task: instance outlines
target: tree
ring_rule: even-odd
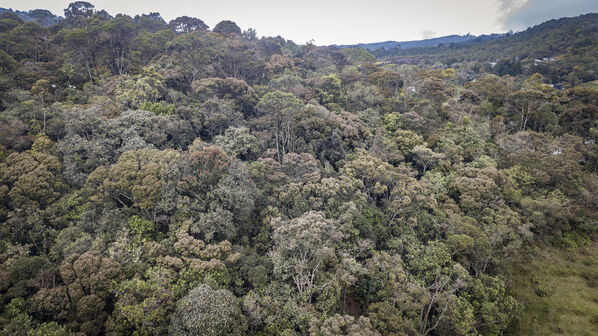
[[[272,236],[274,247],[270,254],[274,267],[274,272],[283,279],[291,279],[304,301],[310,301],[313,294],[327,287],[331,283],[320,280],[320,273],[324,272],[323,265],[325,260],[335,255],[335,244],[342,239],[343,234],[332,220],[326,219],[323,213],[311,211],[298,218],[287,220],[276,218],[272,220],[271,224],[274,229]]]
[[[412,149],[411,153],[415,162],[423,168],[423,174],[425,174],[428,168],[432,167],[438,163],[443,157],[443,155],[434,152],[425,146],[423,145],[417,145]]]
[[[30,22],[26,22],[18,26],[11,30],[11,34],[18,43],[13,50],[18,52],[18,56],[29,58],[36,62],[40,61],[41,57],[45,55],[45,51],[47,51],[47,32],[45,28],[40,26],[37,22]]]
[[[375,56],[371,54],[368,50],[360,47],[351,47],[343,49],[343,53],[347,56],[348,59],[351,64],[359,64],[361,65],[370,64],[376,61]]]
[[[238,78],[247,80],[257,81],[262,79],[264,74],[264,64],[259,60],[258,56],[253,48],[251,43],[232,34],[225,35],[229,37],[223,40],[222,53],[217,54],[217,61],[214,65],[214,69],[218,72],[220,76]]]
[[[44,79],[40,79],[33,85],[31,89],[32,93],[39,97],[41,104],[43,112],[43,130],[45,134],[46,128],[46,108],[45,104],[50,94],[49,92],[50,84],[48,80]]]
[[[187,34],[194,31],[200,30],[206,30],[209,28],[201,19],[186,16],[182,16],[172,20],[168,24],[169,28],[173,30],[177,33],[183,33]]]
[[[23,153],[14,153],[8,157],[3,165],[2,183],[9,186],[8,196],[12,199],[12,204],[15,209],[23,209],[29,207],[40,209],[44,209],[58,199],[59,196],[64,187],[61,177],[61,164],[56,155],[54,144],[43,134],[37,137],[31,150]]]
[[[521,74],[521,63],[517,60],[513,60],[503,59],[498,61],[493,69],[496,74],[501,77],[507,75],[516,76]]]
[[[330,104],[337,104],[337,106],[342,105],[345,98],[342,91],[342,83],[340,78],[334,74],[330,74],[332,75],[325,76],[320,79],[315,89],[315,94],[321,104],[328,107],[329,109],[333,110],[336,108],[330,107]]]
[[[207,138],[212,138],[218,135],[222,135],[229,127],[240,127],[244,121],[242,113],[240,111],[236,110],[232,102],[227,100],[211,99],[203,103],[200,107],[199,111],[203,117],[203,130],[202,134]]]
[[[458,302],[456,294],[465,286],[466,282],[470,277],[469,273],[460,265],[452,262],[447,246],[439,241],[432,241],[427,246],[419,245],[414,245],[410,246],[409,251],[406,257],[407,267],[410,272],[422,280],[425,290],[419,300],[421,304],[420,312],[419,316],[420,320],[419,329],[420,333],[425,336],[436,329],[445,321],[451,306]]]
[[[399,74],[390,71],[386,71],[378,71],[373,73],[368,76],[368,81],[373,84],[379,87],[386,95],[391,97],[398,98],[399,92],[403,85],[403,80]]]
[[[143,72],[132,78],[127,78],[126,76],[123,82],[118,83],[117,88],[115,91],[116,97],[119,102],[126,107],[135,108],[140,108],[145,103],[156,103],[164,94],[166,90],[163,76],[158,73],[155,67],[150,66],[143,68]]]
[[[125,280],[119,283],[114,290],[116,300],[114,310],[111,315],[112,319],[108,333],[147,335],[166,334],[170,316],[175,307],[176,294],[173,288],[173,283],[176,279],[176,273],[168,268],[158,267],[150,267],[143,276]]]
[[[255,107],[259,100],[259,98],[255,90],[244,81],[239,79],[233,78],[219,79],[221,78],[205,78],[194,82],[191,85],[193,92],[198,95],[198,97],[204,101],[215,98],[227,101],[231,101],[234,105],[235,113],[240,110],[245,118],[249,118],[255,115]]]
[[[43,251],[48,248],[48,240],[52,240],[54,229],[51,224],[56,215],[51,209],[67,189],[62,176],[62,165],[58,157],[53,143],[42,132],[36,139],[31,150],[20,153],[15,152],[7,156],[0,166],[0,202],[2,206],[0,212],[1,218],[8,217],[0,232],[3,239],[24,244],[34,244],[37,250]]]
[[[368,318],[361,316],[357,319],[352,316],[346,315],[342,316],[337,314],[319,323],[312,321],[310,328],[310,335],[333,336],[356,336],[360,335],[369,336],[378,336],[380,335],[372,326]]]
[[[72,333],[63,325],[61,325],[54,321],[39,324],[27,313],[26,302],[21,298],[12,299],[7,305],[3,317],[6,321],[3,326],[2,332],[13,335],[42,336],[66,336]]]
[[[141,31],[145,30],[149,32],[156,32],[163,29],[167,26],[166,23],[162,17],[159,12],[151,12],[148,14],[136,15],[134,19],[136,23],[136,28]]]
[[[60,264],[60,277],[64,283],[61,287],[64,291],[50,290],[38,293],[44,300],[61,302],[66,310],[66,316],[73,329],[89,335],[97,335],[102,334],[104,327],[104,322],[108,317],[109,303],[113,301],[113,295],[110,289],[114,281],[118,281],[123,274],[119,264],[113,260],[105,257],[96,252],[87,252],[80,255],[71,255]],[[59,315],[61,311],[56,312],[54,313]]]
[[[366,261],[367,274],[360,279],[357,285],[359,299],[367,308],[366,313],[375,328],[383,335],[417,334],[418,322],[414,317],[418,316],[423,306],[420,298],[425,294],[425,289],[420,282],[414,280],[404,268],[404,264],[399,255],[391,255],[386,252],[373,252],[373,256]]]
[[[277,91],[266,94],[262,97],[257,106],[260,117],[256,123],[259,129],[266,129],[268,133],[275,133],[266,139],[269,141],[273,138],[279,162],[281,162],[285,153],[290,152],[294,150],[294,136],[293,132],[294,118],[304,104],[292,94]],[[270,148],[270,143],[265,145]]]
[[[75,1],[77,2],[70,3],[67,9],[64,10],[65,17],[68,19],[75,19],[90,18],[94,14],[94,10],[95,6],[88,2],[82,1]]]
[[[542,114],[546,112],[550,113],[551,105],[551,98],[543,91],[541,86],[535,86],[533,87],[525,87],[520,90],[513,93],[508,97],[508,102],[512,112],[517,118],[514,120],[517,124],[517,130],[522,131],[526,130],[530,121],[533,120],[536,127],[542,128],[551,120],[542,120]]]
[[[130,43],[134,36],[134,29],[135,27],[132,19],[127,16],[118,16],[103,24],[102,28],[110,34],[109,44],[109,48],[112,55],[112,60],[110,64],[113,74],[123,75],[128,66],[128,60],[126,58],[130,50]]]
[[[508,328],[510,324],[521,312],[521,307],[513,297],[507,294],[506,285],[501,279],[487,275],[484,275],[479,278],[472,279],[471,283],[466,290],[471,296],[470,300],[476,320],[476,330],[486,335],[500,335]]]
[[[175,160],[179,154],[174,151],[161,151],[154,149],[143,149],[125,152],[121,155],[117,164],[107,171],[104,167],[99,168],[94,172],[100,179],[104,174],[105,180],[101,182],[103,187],[110,199],[119,205],[133,208],[138,214],[149,220],[154,221],[161,210],[159,204],[162,199],[162,189],[165,184],[165,171],[169,163]]]
[[[233,34],[240,35],[241,33],[241,29],[237,26],[235,22],[227,20],[224,20],[220,22],[214,27],[213,32],[225,35]]]
[[[50,11],[42,9],[36,9],[29,12],[29,16],[33,17],[41,26],[49,26],[57,23],[58,22],[58,18],[53,14]]]
[[[93,81],[92,69],[92,51],[88,42],[89,42],[90,34],[86,30],[79,28],[75,28],[66,32],[65,38],[64,40],[69,49],[75,49],[78,57],[85,67],[88,76],[90,81]]]
[[[245,127],[228,127],[223,135],[216,136],[213,141],[232,157],[237,157],[245,160],[258,153],[257,138],[251,134],[249,129]]]
[[[265,65],[265,69],[267,72],[269,79],[273,79],[281,74],[286,70],[291,70],[294,66],[292,59],[283,55],[277,54],[273,54]]]
[[[372,85],[366,86],[360,82],[358,82],[351,85],[347,92],[348,103],[349,103],[347,108],[351,110],[364,110],[368,108],[374,108],[380,106],[384,101],[384,97],[381,91],[378,87]]]
[[[131,42],[131,55],[141,60],[136,61],[140,62],[142,66],[147,66],[153,57],[164,51],[166,47],[166,43],[175,37],[175,33],[169,29],[163,29],[156,32],[153,32],[145,30],[140,32]]]
[[[182,82],[179,86],[186,92],[193,82],[214,73],[213,64],[217,56],[217,49],[222,41],[216,38],[215,34],[208,34],[201,31],[194,31],[188,34],[180,34],[165,44],[169,53],[161,58],[159,63],[165,68],[170,68],[174,70],[168,72],[173,83]]]
[[[348,60],[346,54],[340,51],[334,51],[330,55],[336,67],[336,69],[338,73],[342,73],[342,71],[347,64],[348,64]]]
[[[242,313],[238,302],[235,296],[229,291],[225,289],[221,289],[215,290],[204,284],[190,291],[187,295],[177,302],[176,309],[172,315],[168,334],[173,336],[198,335],[198,334],[211,336],[226,335],[243,335],[247,327],[247,323]]]

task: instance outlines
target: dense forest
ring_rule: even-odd
[[[553,21],[526,31],[485,41],[373,55],[365,49],[299,45],[280,37],[258,37],[254,29],[243,30],[231,21],[221,21],[211,30],[201,19],[183,16],[166,23],[158,13],[113,16],[86,2],[73,2],[54,25],[50,12],[40,11],[27,22],[10,10],[0,15],[0,335],[386,335],[405,336],[518,334],[525,306],[513,270],[549,248],[574,255],[579,249],[593,246],[598,226],[598,58],[598,14]],[[589,289],[598,290],[598,259],[588,257],[579,262]],[[528,283],[534,296],[547,297],[551,293],[534,274]],[[578,311],[598,328],[598,316]],[[414,62],[396,62],[397,57],[412,58]]]
[[[530,76],[536,73],[542,74],[549,83],[566,83],[572,86],[591,81],[598,80],[598,62],[596,44],[598,37],[598,14],[588,14],[575,18],[565,18],[549,21],[516,34],[507,33],[504,37],[496,34],[485,35],[458,43],[444,43],[438,46],[423,48],[404,48],[400,46],[392,48],[380,48],[372,52],[375,56],[401,63],[417,64],[421,66],[430,65],[455,67],[474,74],[480,71],[489,72],[501,76],[508,74],[512,76],[525,75]],[[468,77],[469,81],[476,77]]]

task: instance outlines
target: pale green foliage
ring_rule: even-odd
[[[7,202],[14,208],[33,208],[44,209],[50,204],[56,201],[65,187],[61,176],[62,164],[58,158],[53,143],[43,134],[36,138],[31,150],[21,153],[14,153],[8,156],[4,162],[0,164],[0,183],[8,188],[7,196],[8,196]]]
[[[325,76],[321,78],[316,88],[315,93],[318,99],[321,104],[328,107],[332,110],[340,109],[339,104],[343,104],[345,98],[342,89],[341,83],[341,79],[335,74],[330,74],[332,75]]]
[[[365,109],[371,107],[375,107],[381,105],[384,101],[384,97],[378,87],[371,85],[367,86],[359,82],[357,82],[351,86],[347,93],[348,103],[352,110],[356,110]]]
[[[200,285],[189,292],[189,294],[177,302],[176,309],[171,318],[169,330],[169,335],[178,336],[199,334],[208,336],[229,335],[242,335],[247,328],[247,323],[240,309],[239,303],[235,297],[230,291],[223,289],[215,290],[206,285]]]
[[[434,152],[426,146],[422,145],[417,145],[412,149],[411,153],[415,162],[423,168],[424,175],[428,169],[433,167],[439,163],[443,159],[443,155]]]
[[[342,316],[337,314],[319,323],[315,322],[311,322],[310,335],[315,336],[378,336],[381,334],[373,328],[368,318],[362,316],[357,319],[355,317],[346,315]]]
[[[4,326],[3,332],[8,335],[40,336],[66,336],[71,334],[65,326],[61,325],[54,321],[42,323],[37,325],[26,311],[25,302],[21,297],[17,299],[13,299],[10,303],[6,305],[5,316],[9,321]]]
[[[375,56],[365,49],[358,47],[347,48],[343,49],[343,53],[347,56],[348,59],[352,64],[371,63],[375,62],[376,60]]]
[[[142,73],[132,78],[127,79],[119,84],[116,90],[117,101],[125,107],[135,108],[139,108],[146,102],[154,103],[164,95],[165,89],[164,78],[157,71],[155,67],[145,67]]]
[[[92,175],[88,181],[88,185],[98,178],[104,177],[104,181],[99,181],[110,198],[121,205],[131,206],[138,210],[145,218],[153,220],[158,210],[158,206],[162,196],[161,192],[164,185],[164,176],[166,167],[180,155],[174,151],[161,151],[153,149],[142,149],[142,150],[124,152],[119,159],[118,163],[107,171],[103,168],[97,169]]]
[[[258,149],[257,140],[250,132],[248,128],[244,127],[231,127],[225,130],[224,135],[219,135],[214,138],[214,142],[225,151],[225,152],[233,157],[237,157],[246,158],[252,154],[256,153]]]
[[[135,278],[121,282],[115,290],[116,294],[116,300],[115,309],[112,315],[113,321],[111,327],[113,333],[120,334],[133,332],[136,336],[162,334],[166,332],[169,314],[174,310],[175,303],[174,300],[173,283],[177,277],[172,270],[156,267],[147,270],[143,277]]]
[[[295,144],[294,134],[292,129],[294,122],[294,118],[299,112],[303,105],[302,101],[296,98],[293,94],[276,91],[264,95],[260,100],[257,107],[260,116],[260,128],[266,127],[268,135],[267,141],[274,141],[274,146],[276,149],[279,161],[281,161],[283,156],[288,152],[293,151]]]
[[[134,244],[137,244],[143,239],[151,238],[155,232],[154,223],[150,221],[143,219],[138,216],[134,216],[129,219],[129,227],[132,232],[135,236],[134,240]]]
[[[233,214],[229,211],[219,206],[217,206],[208,212],[201,214],[197,222],[192,225],[190,229],[191,233],[196,234],[200,234],[204,237],[206,241],[211,241],[223,239],[232,239],[236,234],[237,228],[234,222]]]
[[[356,47],[298,45],[282,37],[259,37],[251,27],[244,34],[233,22],[222,21],[211,32],[200,19],[183,16],[166,23],[159,13],[113,16],[81,0],[70,5],[60,23],[49,11],[35,10],[26,14],[37,20],[25,22],[12,10],[0,14],[0,305],[0,335],[229,335],[288,336],[311,335],[468,336],[537,333],[595,334],[597,311],[591,293],[598,283],[594,255],[598,213],[598,131],[595,14],[561,20],[517,34],[454,46],[369,51]],[[536,57],[557,58],[533,66]],[[551,254],[550,244],[565,248]],[[496,67],[486,63],[498,57]]]
[[[287,221],[277,218],[273,219],[271,225],[275,228],[272,235],[275,245],[270,255],[273,261],[275,273],[283,279],[291,279],[300,294],[306,294],[309,298],[319,285],[318,276],[324,261],[334,256],[335,252],[335,244],[342,239],[343,234],[332,220],[326,219],[322,212],[309,212],[298,218]]]
[[[158,115],[163,114],[170,115],[174,114],[175,110],[175,105],[166,103],[161,101],[159,102],[154,102],[146,101],[138,107],[141,108],[139,109],[150,111]]]

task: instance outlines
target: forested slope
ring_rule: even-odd
[[[484,68],[464,64],[421,66],[378,62],[372,54],[360,48],[341,49],[296,44],[281,37],[256,37],[256,32],[225,20],[211,29],[199,19],[184,16],[167,23],[156,13],[132,17],[110,14],[83,2],[71,3],[60,23],[46,28],[5,11],[0,17],[0,333],[9,335],[501,335],[516,329],[526,301],[512,288],[514,264],[543,247],[574,249],[589,245],[597,233],[598,187],[598,90],[578,80],[569,80],[565,90],[552,89],[546,76],[524,72],[498,77]],[[563,56],[562,61],[574,60],[578,46]]]
[[[553,83],[563,83],[567,85],[574,85],[598,79],[596,70],[598,66],[596,41],[598,37],[598,14],[594,13],[572,18],[565,18],[549,21],[521,32],[491,39],[480,38],[460,43],[450,43],[435,47],[402,49],[381,49],[373,52],[376,56],[393,61],[397,60],[417,64],[429,64],[440,63],[446,66],[461,67],[477,73],[481,67],[485,71],[494,73],[502,76],[506,74],[515,75],[540,73],[545,76]]]

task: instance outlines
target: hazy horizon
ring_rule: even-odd
[[[199,18],[212,28],[221,20],[234,20],[243,30],[254,28],[259,36],[281,36],[299,43],[305,43],[311,40],[318,45],[369,43],[387,41],[401,41],[418,40],[455,34],[462,35],[469,33],[475,35],[501,33],[511,30],[518,31],[551,19],[579,15],[598,11],[598,2],[591,0],[466,0],[456,1],[426,0],[416,3],[408,1],[375,0],[347,5],[344,1],[325,1],[305,0],[298,6],[286,2],[267,0],[244,1],[224,0],[218,2],[208,1],[199,1],[192,3],[180,0],[166,2],[153,0],[141,1],[126,1],[104,0],[90,2],[98,9],[103,9],[112,15],[120,13],[131,15],[159,12],[166,21],[185,15]],[[7,0],[0,6],[16,10],[47,9],[60,16],[71,1]]]

